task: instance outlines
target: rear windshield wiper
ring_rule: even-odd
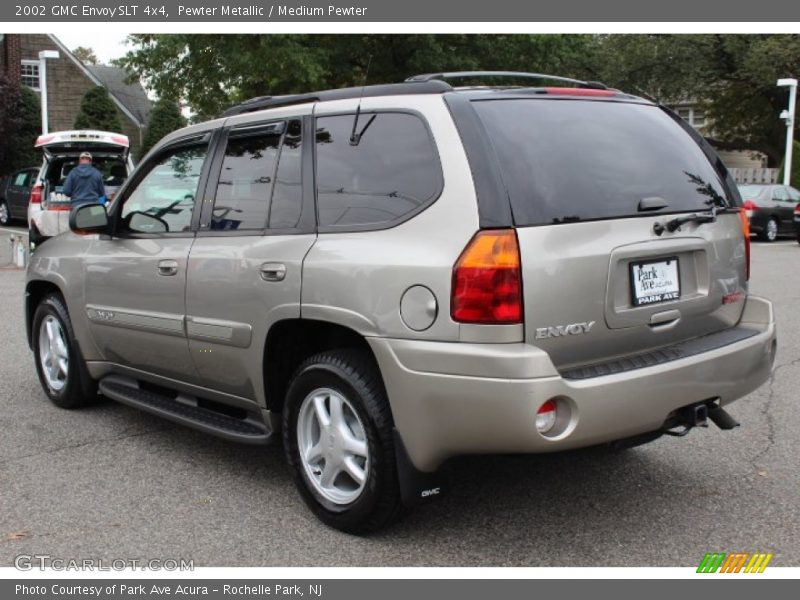
[[[694,213],[687,215],[678,216],[664,223],[656,222],[653,227],[654,234],[661,236],[665,231],[672,233],[679,229],[684,224],[691,222],[695,222],[699,224],[712,223],[716,221],[717,215],[729,211],[730,207],[718,207],[714,202],[708,212],[700,213]]]

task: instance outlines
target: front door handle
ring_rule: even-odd
[[[173,260],[161,260],[158,264],[157,270],[159,275],[164,276],[173,276],[177,274],[178,270],[178,265],[177,261]]]
[[[267,262],[269,263],[263,263],[260,267],[260,276],[265,281],[281,281],[285,279],[286,273],[286,266],[281,263]]]

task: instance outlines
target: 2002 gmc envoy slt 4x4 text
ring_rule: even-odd
[[[44,243],[33,255],[27,279],[27,328],[41,384],[54,404],[68,409],[104,396],[229,439],[259,445],[280,434],[303,499],[326,524],[352,533],[383,527],[410,505],[441,493],[437,470],[446,459],[459,454],[549,452],[612,442],[630,446],[711,422],[727,430],[738,424],[723,408],[768,380],[774,360],[776,336],[771,302],[748,295],[749,235],[737,188],[711,147],[677,116],[652,102],[596,84],[537,74],[451,73],[416,76],[403,83],[252,100],[228,110],[221,118],[169,134],[145,157],[109,207],[88,205],[71,211],[70,232]],[[453,87],[448,81],[508,81],[511,77],[537,85]]]

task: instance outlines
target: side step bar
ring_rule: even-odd
[[[255,418],[240,419],[190,403],[193,399],[183,396],[179,400],[158,393],[140,388],[131,380],[108,375],[99,382],[99,391],[108,398],[169,420],[231,441],[254,445],[268,444],[273,432],[262,422],[258,422]]]

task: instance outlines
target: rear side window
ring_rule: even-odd
[[[288,124],[281,151],[276,175],[269,216],[269,229],[288,229],[297,227],[301,215],[302,201],[302,185],[301,122],[297,120],[292,120]]]
[[[316,180],[319,222],[320,226],[380,226],[400,220],[421,210],[441,193],[442,177],[437,153],[427,127],[419,117],[405,113],[377,113],[361,112],[356,129],[361,136],[358,145],[351,144],[354,114],[318,118],[316,136]]]
[[[228,140],[217,187],[210,229],[215,230],[235,229],[240,230],[262,229],[266,227],[270,195],[282,132],[282,126],[259,132],[233,133]]]
[[[657,106],[617,102],[543,99],[511,99],[473,102],[473,106],[484,124],[498,156],[502,176],[510,198],[515,224],[523,226],[613,218],[654,213],[638,213],[638,204],[643,198],[660,197],[669,205],[659,213],[679,212],[708,209],[712,203],[726,206],[725,191],[718,175],[700,148],[683,129]]]

